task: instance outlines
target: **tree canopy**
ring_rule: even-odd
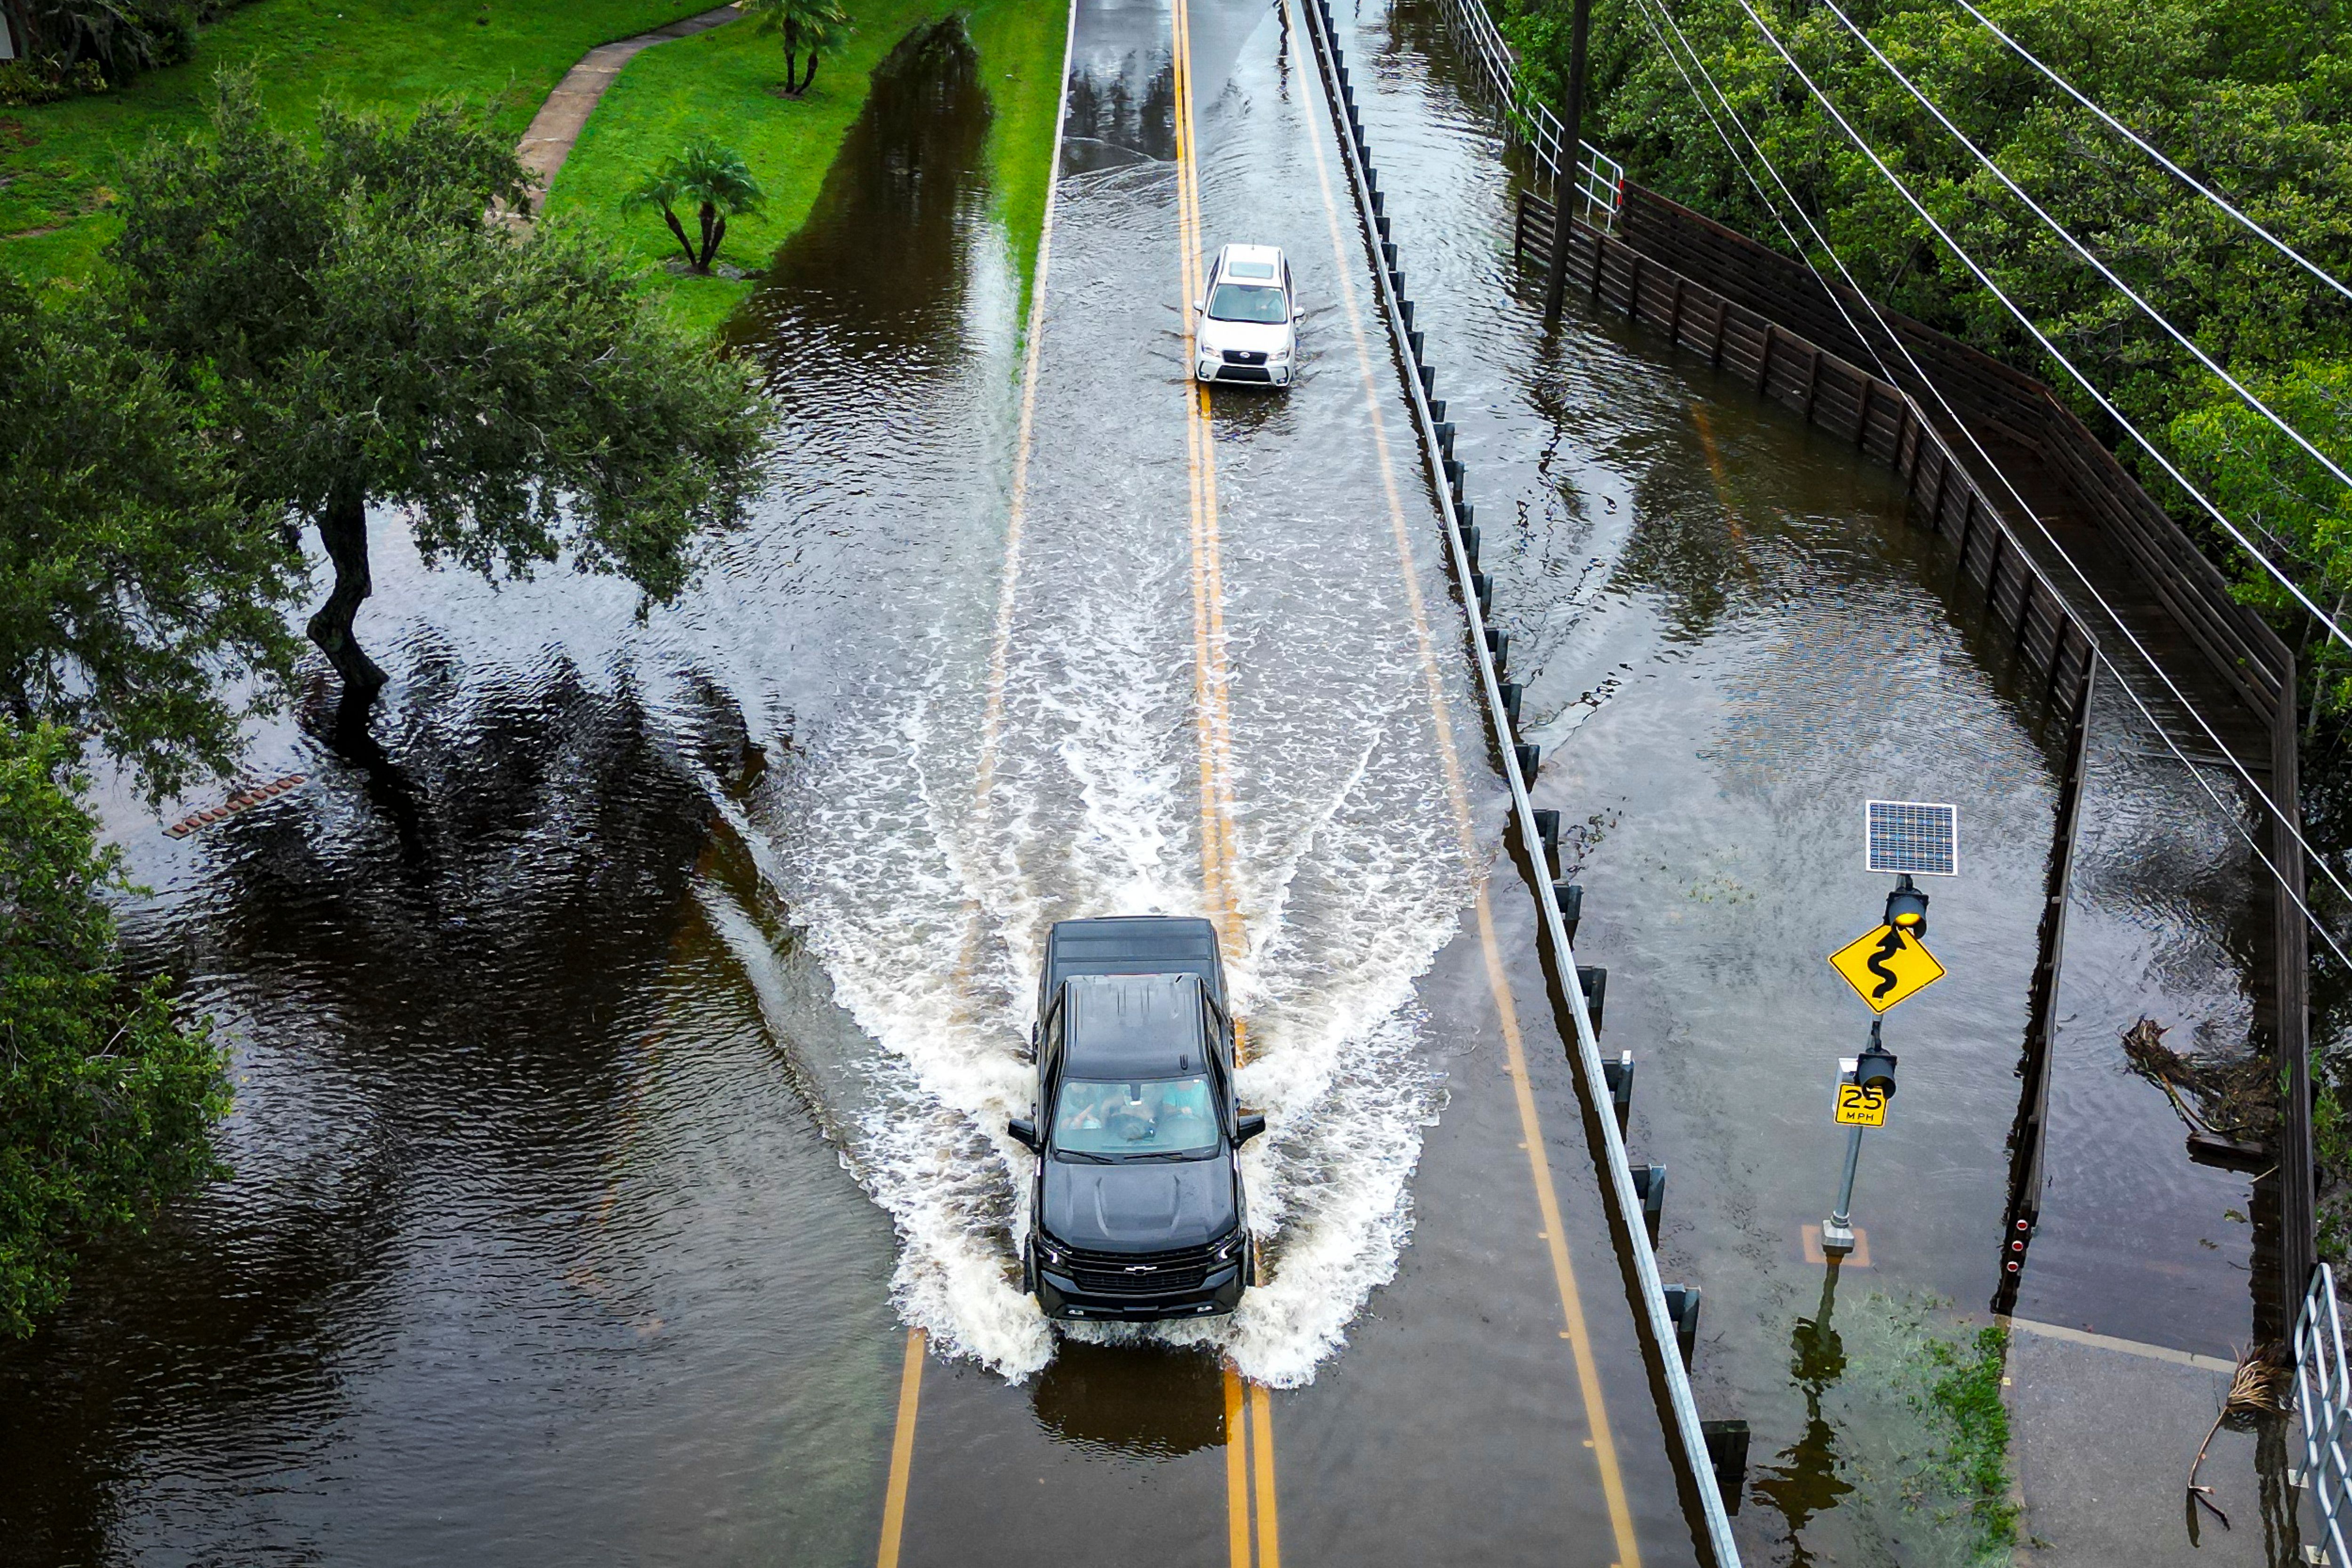
[[[2242,382],[2327,379],[2352,359],[2352,307],[2239,228],[2069,98],[1950,0],[1857,0],[1842,7],[1923,92],[2054,216]],[[2352,60],[2344,0],[1976,0],[1979,10],[2109,112],[2339,279],[2352,278]],[[1806,70],[1939,221],[2135,424],[2157,441],[2210,405],[2217,384],[2004,189],[1824,8],[1786,0],[1753,0]],[[2105,422],[1823,111],[1735,0],[1679,0],[1671,9],[1706,69],[1865,292],[2048,380],[2098,429]],[[1709,123],[1723,112],[1673,36],[1654,37],[1650,0],[1595,0],[1590,137],[1624,161],[1630,176],[1783,249],[1789,243],[1724,140],[1752,159],[1738,128]],[[1566,8],[1540,0],[1507,0],[1507,27],[1523,47],[1532,85],[1556,103],[1567,51]],[[2120,456],[2263,604],[2260,576],[2121,437]],[[2319,531],[2287,535],[2313,590],[2352,577],[2352,557]],[[2352,429],[2327,420],[2305,432],[2352,468]],[[1815,248],[1805,228],[1790,217],[1801,248]]]
[[[23,1336],[65,1293],[79,1241],[102,1227],[143,1224],[163,1199],[217,1171],[205,1133],[228,1107],[223,1055],[202,1025],[185,1029],[173,1022],[163,978],[131,985],[120,973],[116,925],[104,896],[123,885],[115,851],[98,847],[93,823],[74,797],[83,782],[70,771],[78,749],[71,736],[53,726],[25,730],[0,719],[0,1337]]]
[[[193,407],[152,359],[131,350],[88,316],[45,309],[16,280],[0,274],[0,707],[24,726],[41,720],[86,732],[133,770],[152,795],[174,793],[202,772],[226,772],[237,752],[239,718],[277,697],[296,649],[282,611],[302,581],[299,558],[272,520],[238,500],[228,459],[197,423]]]
[[[385,678],[352,637],[352,616],[369,594],[368,506],[404,512],[427,561],[449,559],[488,576],[522,575],[567,555],[579,569],[626,576],[653,602],[672,599],[692,577],[696,535],[739,520],[756,478],[764,408],[747,372],[656,324],[618,261],[575,232],[543,226],[519,236],[500,214],[521,207],[527,176],[502,138],[454,104],[431,105],[404,126],[321,108],[315,150],[268,123],[247,79],[221,77],[211,136],[155,147],[124,176],[110,295],[127,340],[167,366],[173,384],[229,437],[240,496],[314,526],[335,569],[335,586],[307,628],[342,677],[347,698],[371,699]]]

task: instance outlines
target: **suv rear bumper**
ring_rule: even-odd
[[[1035,1274],[1037,1300],[1048,1318],[1075,1321],[1143,1321],[1216,1315],[1234,1310],[1244,1285],[1242,1261],[1237,1260],[1218,1269],[1212,1269],[1198,1289],[1161,1295],[1092,1294],[1081,1291],[1075,1280],[1043,1267]]]

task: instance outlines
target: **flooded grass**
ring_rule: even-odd
[[[782,97],[782,56],[777,38],[735,24],[639,54],[608,90],[549,193],[548,213],[580,222],[646,265],[647,283],[681,327],[714,334],[754,289],[756,278],[684,277],[665,268],[676,245],[656,215],[624,213],[623,197],[649,167],[696,134],[711,134],[740,153],[768,195],[762,211],[730,219],[726,260],[755,269],[812,216],[846,138],[864,115],[878,70],[906,39],[959,14],[978,56],[975,70],[991,109],[985,151],[996,195],[994,213],[1024,279],[1033,262],[1050,163],[1066,15],[1060,8],[992,0],[961,7],[935,0],[870,0],[856,13],[856,30],[840,54],[824,58],[813,89],[798,99]]]
[[[1981,1568],[2008,1562],[2020,1522],[2011,1455],[2011,1418],[2002,1394],[2010,1333],[1998,1324],[1970,1328],[1940,1299],[1872,1293],[1834,1317],[1835,1275],[1830,1274],[1814,1314],[1798,1320],[1791,1337],[1791,1378],[1805,1399],[1808,1418],[1797,1439],[1760,1465],[1749,1491],[1781,1516],[1780,1527],[1765,1529],[1771,1558],[1795,1564],[1849,1559],[1935,1568]]]
[[[0,112],[0,262],[27,279],[77,279],[86,275],[115,226],[104,209],[116,166],[154,135],[181,137],[206,125],[215,69],[251,67],[266,104],[309,136],[322,95],[357,109],[404,114],[436,96],[462,95],[494,104],[494,121],[504,134],[519,138],[548,91],[583,54],[598,44],[665,26],[704,8],[708,0],[407,0],[394,5],[342,0],[255,0],[204,30],[193,58],[103,95]]]

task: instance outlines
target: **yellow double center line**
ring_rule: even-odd
[[[1206,281],[1202,261],[1187,0],[1172,0],[1175,143],[1181,278],[1194,616],[1196,721],[1198,726],[1203,880],[1210,907],[1218,919],[1228,957],[1236,954],[1239,931],[1239,849],[1233,782],[1230,680],[1224,656],[1223,603],[1216,474],[1209,389],[1192,376],[1198,353],[1192,301],[1202,299]]]
[[[1584,1315],[1528,1068],[1524,1041],[1485,885],[1475,833],[1426,606],[1422,595],[1408,523],[1386,429],[1378,374],[1353,280],[1360,258],[1346,243],[1319,132],[1310,125],[1307,133],[1327,220],[1344,315],[1350,330],[1423,678],[1460,849],[1472,875],[1479,879],[1475,906],[1488,981],[1497,1013],[1538,1207],[1562,1312],[1561,1338],[1569,1342],[1617,1553],[1610,1568],[1640,1568],[1638,1544],[1600,1382],[1599,1366]]]
[[[1188,0],[1172,0],[1172,75],[1188,459],[1203,890],[1229,961],[1242,952],[1241,856],[1234,783],[1230,671],[1226,658],[1216,468],[1209,389],[1192,375],[1198,356],[1195,302],[1205,293]],[[1246,1384],[1229,1362],[1224,1370],[1228,1542],[1231,1568],[1280,1568],[1278,1510],[1270,1396],[1265,1385]],[[1245,1026],[1235,1020],[1235,1061],[1246,1060]]]
[[[1180,232],[1185,326],[1186,426],[1194,620],[1196,723],[1199,739],[1203,889],[1229,960],[1239,952],[1238,855],[1232,764],[1230,678],[1223,654],[1223,596],[1208,390],[1190,378],[1196,347],[1189,302],[1202,289],[1197,173],[1193,156],[1188,15],[1182,0],[1175,0],[1174,31]],[[974,795],[976,811],[983,810],[992,788],[1003,726],[1026,506],[1055,202],[1049,191],[1029,323],[1005,556],[989,672]],[[1245,1385],[1229,1363],[1225,1372],[1229,1540],[1234,1568],[1252,1568],[1252,1490],[1255,1490],[1255,1568],[1280,1568],[1270,1399],[1264,1385]],[[877,1568],[897,1568],[900,1560],[927,1345],[924,1331],[915,1327],[906,1340]],[[968,973],[974,956],[979,912],[973,901],[958,972]],[[1242,1026],[1236,1021],[1236,1056],[1246,1047]]]

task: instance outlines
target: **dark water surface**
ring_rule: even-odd
[[[1942,545],[1906,522],[1900,481],[1648,331],[1585,317],[1541,345],[1535,279],[1517,277],[1509,254],[1512,159],[1455,55],[1437,5],[1363,7],[1351,43],[1371,139],[1458,438],[1545,769],[1537,803],[1562,809],[1586,893],[1579,959],[1612,968],[1608,1037],[1640,1058],[1631,1147],[1670,1167],[1663,1262],[1707,1291],[1696,1379],[1704,1415],[1748,1417],[1756,1444],[1739,1538],[1758,1561],[1930,1561],[1966,1552],[1967,1537],[1898,1502],[1926,1436],[1910,1407],[1924,1337],[1972,1334],[1994,1289],[2021,1045],[2063,742]],[[2172,1028],[2175,1047],[2244,1058],[2264,913],[2242,839],[2110,685],[2096,710],[2061,1003],[2043,1217],[2017,1311],[2023,1316],[2226,1358],[2249,1341],[2254,1295],[2248,1178],[2192,1166],[2165,1094],[2124,1071],[2121,1033],[2143,1015]],[[1888,1131],[1867,1138],[1855,1206],[1873,1263],[1827,1280],[1801,1241],[1834,1198],[1844,1138],[1828,1121],[1833,1059],[1860,1048],[1870,1019],[1822,958],[1876,922],[1887,881],[1863,871],[1860,819],[1867,797],[1957,802],[1964,875],[1934,882],[1930,943],[1952,973],[1885,1022],[1902,1079]],[[2253,1436],[2229,1433],[2213,1461],[2252,1468]]]
[[[1271,1386],[1273,1494],[1249,1521],[1295,1563],[1690,1562],[1695,1550],[1516,875],[1493,876],[1503,805],[1387,343],[1353,344],[1370,281],[1332,142],[1328,110],[1283,8],[1230,0],[1190,16],[1203,240],[1283,244],[1308,309],[1298,387],[1286,398],[1218,395],[1207,426],[1222,538],[1237,875],[1234,979],[1255,1043],[1244,1093],[1274,1119],[1248,1172],[1269,1278],[1232,1322],[1139,1343],[1056,1340],[1013,1284],[1021,1190],[1001,1119],[1025,1103],[1028,993],[1047,922],[1116,909],[1204,910],[1171,10],[1145,0],[1081,0],[1018,576],[1003,584],[1018,399],[1017,276],[989,210],[986,89],[959,26],[922,31],[892,55],[816,205],[730,332],[780,398],[773,492],[684,603],[637,626],[622,587],[568,576],[499,588],[422,569],[385,517],[363,635],[399,675],[376,729],[400,783],[351,770],[289,725],[257,736],[256,769],[313,773],[308,789],[176,845],[116,802],[147,899],[130,919],[141,963],[182,973],[236,1052],[230,1179],[91,1261],[59,1321],[0,1364],[0,1558],[12,1562],[870,1562],[910,1322],[929,1334],[904,1518],[906,1563],[1026,1563],[1039,1542],[1090,1542],[1103,1562],[1229,1562],[1225,1359]],[[1900,1382],[1927,1335],[1963,1330],[1988,1294],[2053,790],[2050,734],[1886,475],[1641,335],[1583,321],[1547,346],[1507,257],[1511,179],[1488,115],[1465,99],[1429,5],[1365,9],[1349,47],[1547,760],[1538,799],[1579,823],[1584,958],[1612,968],[1606,1046],[1640,1055],[1634,1152],[1668,1161],[1667,1269],[1705,1285],[1701,1404],[1757,1426],[1743,1538],[1759,1560],[1957,1561],[1889,1489],[1919,1431]],[[2198,1350],[2227,1348],[2246,1321],[2244,1181],[2188,1168],[2161,1093],[2119,1074],[2114,1037],[2142,1011],[2225,1048],[2244,1034],[2244,872],[2140,741],[2102,742],[2070,956],[2050,1218],[2027,1296],[2040,1316]],[[1798,1237],[1832,1195],[1827,1074],[1865,1018],[1820,960],[1876,919],[1855,840],[1865,795],[1958,801],[1967,876],[1935,889],[1934,942],[1954,974],[1889,1023],[1905,1070],[1895,1125],[1868,1146],[1859,1210],[1874,1258],[1828,1289]],[[1572,1363],[1505,1041],[1519,1027],[1596,1373]],[[1471,910],[1486,878],[1495,967]]]

